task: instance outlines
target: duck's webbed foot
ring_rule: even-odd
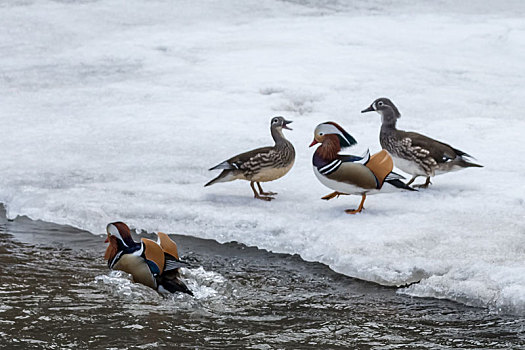
[[[277,195],[279,193],[273,192],[265,192],[262,188],[259,182],[257,182],[258,190],[259,188],[259,193],[262,195],[269,196],[273,195]]]
[[[430,176],[428,176],[425,183],[424,184],[416,185],[412,186],[415,188],[428,188],[431,183],[432,185],[432,182],[430,180]]]
[[[366,194],[363,194],[362,197],[362,199],[358,208],[356,209],[349,209],[345,210],[345,213],[350,214],[356,214],[361,212],[364,208],[364,203],[366,198]]]
[[[349,195],[347,194],[336,191],[332,193],[322,197],[320,198],[324,200],[329,200],[337,197],[337,198],[341,195]]]
[[[346,208],[345,213],[350,214],[356,214],[361,212],[364,208],[360,208],[355,209],[347,209]]]
[[[266,196],[255,195],[254,198],[267,201],[272,201],[270,200],[276,199],[274,197]]]
[[[250,185],[254,193],[254,198],[267,201],[270,201],[274,199],[274,197],[266,196],[261,196],[256,190],[254,186],[254,182],[252,181],[251,180]],[[263,192],[262,194],[264,194]]]
[[[273,192],[259,192],[263,195],[265,195],[269,196],[273,195],[277,195],[279,193]]]

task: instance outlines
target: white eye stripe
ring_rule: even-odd
[[[334,125],[328,124],[321,124],[320,125],[319,124],[314,132],[320,135],[323,134],[340,134],[340,132]]]
[[[344,139],[348,144],[352,144],[351,143],[350,141],[346,139],[346,137],[338,128],[331,124],[324,123],[319,125],[318,125],[314,132],[314,133],[319,135],[321,136],[324,134],[333,134],[338,135]]]
[[[122,242],[126,247],[128,246],[124,241],[119,231],[116,226],[112,224],[108,224],[107,228],[107,232],[112,235],[115,236],[122,241]]]
[[[108,224],[107,228],[107,232],[111,234],[111,235],[120,236],[120,234],[116,226],[112,224]]]

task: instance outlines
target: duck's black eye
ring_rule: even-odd
[[[325,134],[321,132],[321,133],[318,134],[321,136],[323,136]]]
[[[278,121],[278,119],[273,119],[272,123],[277,123]]]
[[[378,104],[378,106],[383,106],[384,103],[381,101],[379,101]]]

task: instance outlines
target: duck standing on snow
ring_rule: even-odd
[[[426,188],[431,184],[430,177],[444,173],[458,170],[469,167],[484,167],[481,165],[473,163],[465,158],[473,158],[468,154],[449,145],[426,136],[415,132],[408,132],[396,129],[396,122],[401,116],[399,111],[389,98],[379,98],[374,101],[370,107],[362,111],[362,113],[375,111],[382,116],[382,124],[380,134],[380,145],[392,155],[396,167],[413,176],[408,185],[412,184],[415,179],[419,176],[427,176],[425,184],[414,186]]]
[[[179,279],[180,275],[179,269],[186,265],[180,261],[176,244],[164,233],[158,231],[158,243],[143,237],[139,244],[132,239],[129,227],[124,222],[114,222],[107,225],[107,238],[105,242],[110,244],[106,250],[104,258],[108,261],[109,269],[120,270],[132,275],[135,282],[143,284],[152,288],[163,294],[177,292],[181,292],[193,295],[186,285]]]
[[[340,126],[333,122],[325,122],[317,126],[314,132],[314,139],[310,146],[311,147],[320,142],[321,146],[317,148],[313,156],[313,165],[314,173],[321,183],[336,191],[321,198],[329,200],[337,196],[347,194],[354,194],[361,195],[362,199],[358,209],[344,211],[349,214],[355,214],[362,211],[366,195],[380,192],[387,192],[387,188],[397,190],[402,189],[413,190],[400,180],[402,176],[393,172],[393,162],[387,151],[383,150],[371,156],[369,151],[362,157],[350,155],[339,155],[340,149],[357,144],[357,141]]]
[[[292,123],[280,116],[271,119],[271,134],[275,142],[274,147],[265,147],[252,150],[235,156],[209,169],[210,170],[223,169],[219,176],[204,185],[207,186],[221,182],[227,182],[239,179],[250,181],[250,185],[253,191],[255,198],[268,201],[275,199],[270,196],[278,194],[271,192],[264,192],[259,182],[267,182],[275,180],[287,174],[294,164],[295,158],[295,151],[293,145],[283,135],[282,129],[293,130],[286,125]],[[253,185],[257,183],[259,194]]]

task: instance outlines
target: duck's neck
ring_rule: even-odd
[[[322,159],[329,162],[337,158],[339,151],[341,150],[339,138],[335,135],[326,135],[320,147],[317,148],[315,154]]]
[[[398,117],[393,110],[384,110],[381,115],[382,117],[382,121],[381,132],[388,132],[394,130],[396,130],[396,125]]]
[[[131,236],[122,236],[123,240],[117,240],[119,241],[119,245],[121,244],[124,248],[127,246],[129,248],[139,245],[139,243],[135,242]]]
[[[272,138],[273,138],[275,143],[275,147],[285,147],[289,145],[290,143],[285,137],[282,131],[282,128],[274,127],[275,128],[271,128],[271,132]]]

